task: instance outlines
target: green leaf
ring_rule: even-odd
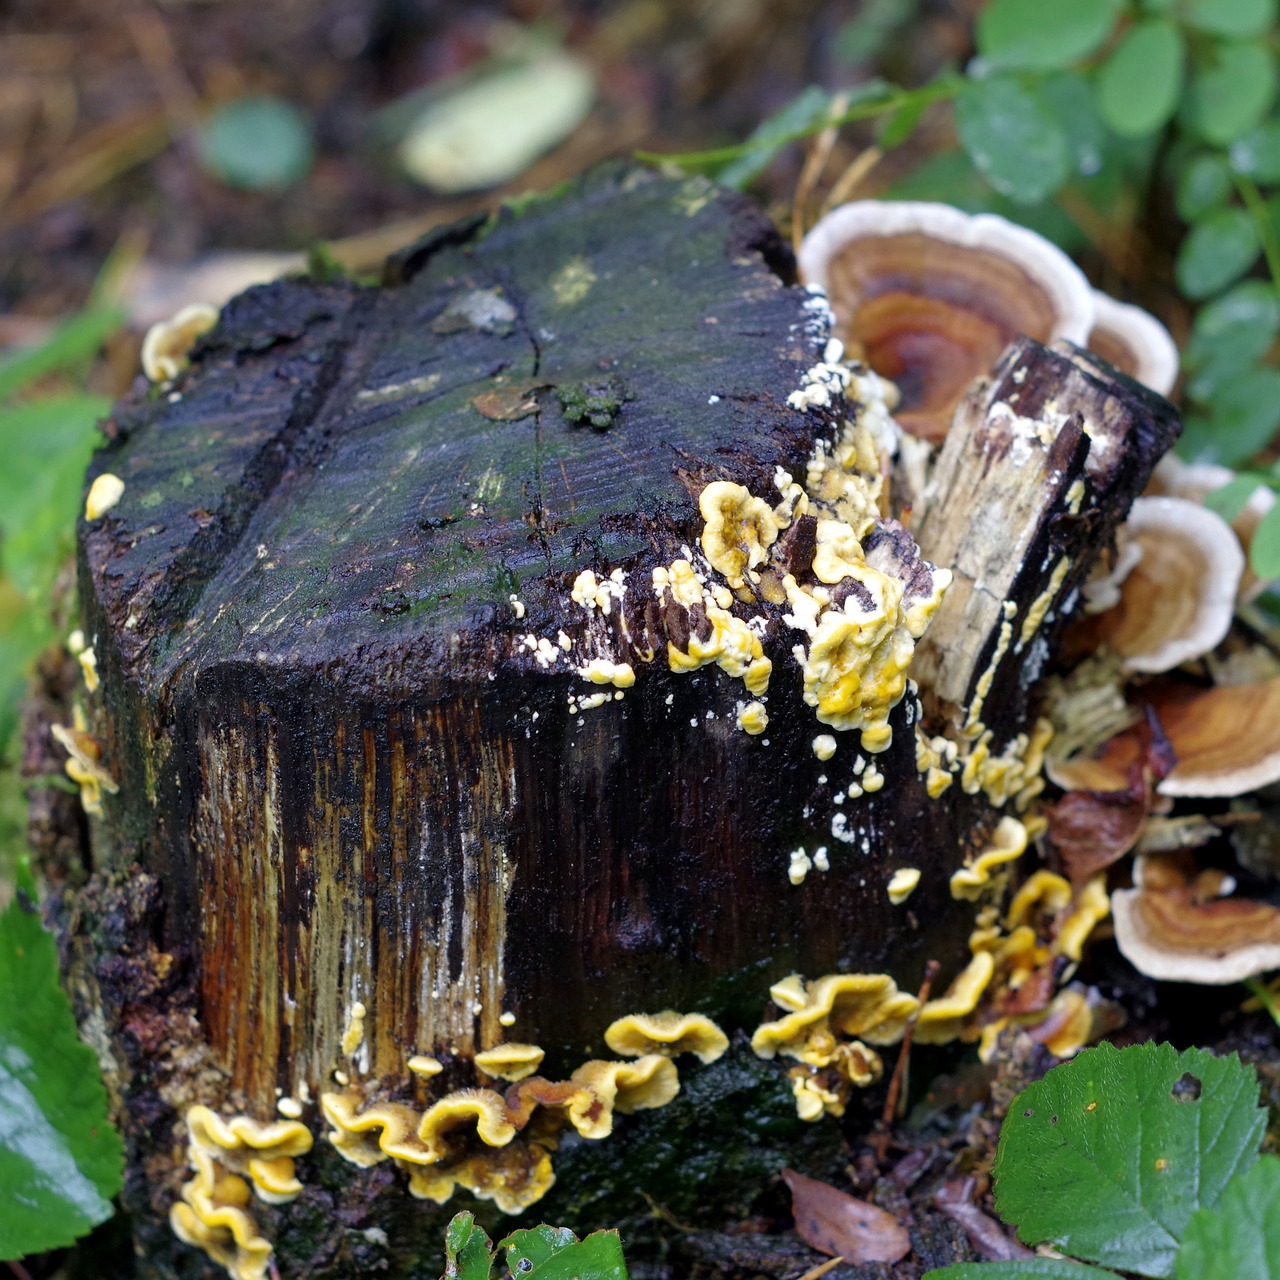
[[[1191,1218],[1177,1261],[1176,1276],[1183,1280],[1280,1280],[1280,1157],[1264,1155],[1253,1168],[1235,1178],[1224,1191],[1216,1210],[1202,1209]]]
[[[508,1270],[515,1274],[524,1274],[544,1261],[554,1253],[577,1242],[578,1238],[569,1228],[558,1228],[543,1224],[534,1228],[517,1230],[498,1242],[498,1248],[507,1250],[506,1258]]]
[[[1276,88],[1276,69],[1268,48],[1261,43],[1223,42],[1217,46],[1215,61],[1198,69],[1192,78],[1187,103],[1188,124],[1206,141],[1220,145],[1231,143],[1261,122],[1272,102]]]
[[[627,1273],[619,1233],[614,1230],[593,1232],[580,1241],[558,1250],[528,1272],[522,1274],[529,1280],[627,1280]]]
[[[1259,486],[1259,479],[1255,473],[1244,473],[1235,476],[1222,486],[1204,495],[1202,501],[1204,506],[1229,522],[1235,519],[1243,509]]]
[[[1231,1177],[1255,1162],[1267,1115],[1258,1107],[1259,1089],[1254,1069],[1196,1048],[1180,1053],[1169,1044],[1146,1044],[1119,1050],[1105,1043],[1056,1068],[1013,1101],[1001,1131],[995,1168],[995,1207],[1029,1245],[1047,1242],[1074,1256],[1153,1277],[1171,1276],[1178,1243],[1194,1210],[1215,1205]]]
[[[1280,500],[1262,518],[1250,543],[1249,556],[1250,566],[1260,580],[1269,581],[1280,578]]]
[[[272,96],[248,96],[233,101],[219,108],[200,130],[197,144],[201,163],[211,173],[229,186],[253,191],[279,191],[304,178],[312,165],[314,150],[310,127],[300,112],[288,102]]]
[[[1116,6],[1112,0],[1073,0],[1069,3],[1047,4],[1042,0],[991,0],[980,13],[976,28],[976,42],[979,54],[994,67],[1024,70],[1054,70],[1063,69],[1097,50],[1109,35],[1116,18]]]
[[[58,959],[54,939],[42,926],[33,878],[25,862],[19,867],[16,894],[0,920],[0,1205],[0,1259],[13,1259],[66,1246],[114,1213],[111,1201],[122,1185],[123,1156],[120,1138],[107,1119],[107,1096],[94,1052],[79,1039],[70,1005],[58,981]]]
[[[472,1212],[464,1211],[455,1215],[447,1225],[445,1237],[446,1263],[445,1277],[449,1280],[490,1280],[494,1258],[494,1250],[489,1238],[483,1229],[477,1225]]]
[[[954,104],[959,138],[976,166],[995,190],[1021,203],[1034,204],[1056,191],[1065,181],[1069,168],[1069,154],[1066,136],[1041,96],[1007,76],[995,76],[978,82]]]
[[[1109,1280],[1121,1280],[1115,1272],[1085,1264],[1054,1259],[1035,1258],[989,1263],[963,1263],[929,1271],[924,1275],[923,1280]]]
[[[836,56],[845,62],[860,63],[872,61],[884,50],[895,30],[904,25],[914,16],[918,7],[918,0],[867,0],[859,5],[855,15],[842,25],[834,37],[834,51]]]
[[[1175,272],[1179,287],[1186,296],[1196,299],[1209,297],[1231,284],[1253,265],[1261,249],[1255,227],[1246,209],[1235,206],[1214,210],[1194,225],[1180,246],[1175,263]]]
[[[1088,84],[1080,75],[1063,73],[1045,78],[1040,85],[1040,92],[1066,136],[1071,168],[1081,176],[1094,176],[1102,168],[1109,139]]]
[[[1217,462],[1232,468],[1242,464],[1270,443],[1280,425],[1280,369],[1255,368],[1223,381],[1216,389],[1205,414],[1188,414],[1184,421],[1184,432],[1177,445],[1178,454],[1188,459]]]
[[[1178,175],[1175,197],[1175,206],[1179,217],[1188,223],[1193,223],[1227,202],[1233,190],[1229,166],[1222,156],[1217,152],[1194,155],[1184,165]]]
[[[1263,355],[1280,332],[1280,296],[1273,285],[1259,280],[1249,280],[1241,283],[1199,309],[1193,325],[1192,339],[1183,358],[1191,360],[1203,350],[1212,351],[1223,346],[1238,349],[1243,343],[1250,350],[1246,361],[1251,364]]]
[[[760,175],[796,134],[816,126],[830,114],[832,94],[812,84],[775,113],[760,123],[748,138],[741,156],[723,168],[716,176],[723,185],[742,189]]]
[[[1185,53],[1185,42],[1181,30],[1172,22],[1161,18],[1139,22],[1129,30],[1101,68],[1097,83],[1098,108],[1103,119],[1114,132],[1123,137],[1142,137],[1155,132],[1171,118],[1177,107],[1182,87]]]
[[[1259,35],[1268,29],[1276,19],[1275,0],[1185,0],[1181,10],[1187,25],[1215,35],[1241,37]]]
[[[1236,172],[1253,178],[1256,182],[1267,184],[1280,181],[1280,120],[1270,119],[1235,140],[1231,145],[1229,153],[1231,166]]]
[[[47,341],[39,347],[0,359],[0,402],[36,379],[91,359],[122,321],[122,313],[117,309],[90,309],[82,312],[63,323]]]

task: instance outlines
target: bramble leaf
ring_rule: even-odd
[[[1105,1043],[1054,1069],[1015,1099],[1002,1128],[995,1167],[995,1206],[1028,1245],[1046,1242],[1071,1255],[1146,1276],[1170,1277],[1181,1237],[1195,1209],[1215,1206],[1232,1177],[1255,1162],[1267,1115],[1258,1106],[1259,1089],[1255,1073],[1234,1055],[1221,1059],[1197,1048],[1180,1053],[1171,1045],[1146,1044],[1119,1050]]]
[[[464,1211],[455,1215],[447,1225],[445,1239],[446,1261],[445,1277],[449,1280],[490,1280],[494,1258],[494,1249],[485,1231],[477,1224],[471,1211]]]
[[[1185,42],[1181,31],[1172,21],[1152,19],[1137,24],[1128,31],[1101,69],[1097,85],[1098,106],[1103,119],[1114,132],[1123,137],[1140,137],[1155,132],[1171,118],[1177,107],[1182,86],[1185,55]]]
[[[1066,179],[1070,165],[1067,137],[1042,97],[1008,76],[993,76],[975,83],[972,89],[957,100],[955,110],[958,133],[968,154],[993,188],[1021,203],[1033,204],[1056,191]]]
[[[25,863],[19,866],[16,893],[0,920],[0,1205],[0,1259],[8,1260],[68,1245],[113,1214],[111,1200],[122,1185],[122,1144],[107,1116],[107,1096],[96,1055],[79,1037],[70,1004],[58,981],[58,961],[54,938],[42,926],[32,876]]]
[[[1065,68],[1098,49],[1107,38],[1116,19],[1117,7],[1113,0],[1073,0],[1068,4],[1046,4],[1041,0],[991,0],[979,16],[976,28],[976,42],[979,53],[994,67],[1024,70],[1053,70]]]
[[[1115,1272],[1086,1264],[1054,1259],[1035,1258],[995,1262],[957,1264],[926,1272],[922,1280],[1121,1280]]]
[[[1193,1216],[1185,1234],[1175,1273],[1179,1280],[1277,1280],[1280,1276],[1280,1157],[1265,1155],[1251,1169],[1233,1179],[1222,1195],[1216,1210],[1202,1209]]]

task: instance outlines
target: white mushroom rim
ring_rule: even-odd
[[[995,255],[1014,263],[1043,289],[1056,318],[1050,338],[1063,338],[1084,347],[1095,324],[1095,296],[1084,275],[1067,255],[1046,239],[995,214],[972,215],[948,205],[931,202],[867,200],[841,205],[826,215],[806,234],[797,257],[801,278],[808,284],[828,289],[831,261],[858,240],[919,235],[944,243]]]

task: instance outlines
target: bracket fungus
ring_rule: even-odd
[[[1120,950],[1135,968],[1152,978],[1208,984],[1228,984],[1280,967],[1280,910],[1268,903],[1222,894],[1230,886],[1218,872],[1195,874],[1186,858],[1140,856],[1134,860],[1134,888],[1117,890],[1111,895],[1115,934]]]
[[[1245,557],[1235,532],[1221,517],[1193,500],[1168,496],[1149,496],[1136,499],[1119,536],[1138,553],[1119,588],[1119,602],[1112,608],[1093,617],[1089,634],[1120,656],[1128,669],[1145,673],[1162,673],[1213,650],[1226,637],[1233,619],[1237,594],[1245,567]]]
[[[537,1045],[509,1042],[476,1053],[474,1060],[476,1067],[487,1075],[510,1082],[517,1082],[534,1074],[544,1059],[546,1053]]]
[[[993,883],[993,874],[1002,866],[1020,857],[1026,850],[1028,839],[1027,825],[1010,815],[1005,815],[998,822],[987,846],[971,858],[967,858],[965,865],[953,874],[950,881],[951,893],[954,898],[975,901],[982,896]]]
[[[1149,313],[1135,305],[1121,302],[1095,289],[1092,294],[1095,313],[1094,324],[1085,345],[1115,367],[1163,396],[1168,396],[1176,383],[1179,370],[1179,355],[1177,347],[1165,326]]]
[[[170,319],[152,325],[144,337],[141,356],[143,370],[148,379],[155,383],[171,381],[189,366],[190,353],[197,340],[216,325],[219,315],[218,309],[206,304],[193,304],[183,308]]]
[[[836,333],[877,372],[895,381],[903,395],[897,418],[908,431],[936,442],[946,433],[955,405],[974,378],[991,370],[1008,342],[1022,334],[1046,343],[1062,337],[1084,347],[1095,322],[1092,292],[1081,272],[1056,245],[993,214],[970,215],[950,206],[923,202],[860,201],[838,207],[821,219],[804,238],[798,257],[802,277],[825,290],[837,319]]]
[[[245,1207],[250,1199],[249,1186],[242,1177],[224,1172],[207,1152],[192,1147],[189,1158],[197,1176],[182,1185],[180,1200],[171,1207],[169,1217],[171,1228],[178,1239],[203,1250],[212,1261],[225,1269],[233,1280],[266,1280],[274,1247],[260,1232],[256,1223]]]
[[[720,1058],[729,1049],[728,1037],[712,1020],[701,1014],[683,1014],[670,1010],[656,1014],[633,1014],[617,1020],[605,1030],[605,1042],[612,1051],[626,1057],[639,1057],[650,1054],[661,1054],[671,1057],[690,1052],[706,1065]]]

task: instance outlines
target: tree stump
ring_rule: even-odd
[[[349,1275],[376,1264],[402,1276],[437,1266],[440,1216],[425,1213],[388,1162],[363,1172],[335,1159],[313,1100],[345,1079],[366,1098],[412,1102],[479,1083],[473,1055],[507,1040],[537,1043],[553,1080],[602,1055],[605,1027],[633,1011],[698,1010],[747,1032],[765,1016],[769,985],[790,973],[887,972],[912,991],[931,956],[958,970],[973,915],[951,899],[948,877],[990,833],[1002,811],[976,768],[939,794],[918,762],[918,722],[998,756],[1028,730],[1028,696],[1083,576],[1177,429],[1168,406],[1081,353],[1018,344],[962,410],[917,518],[919,551],[901,524],[874,512],[864,554],[925,610],[937,604],[932,563],[958,571],[905,686],[873,735],[816,718],[812,636],[798,631],[785,570],[832,596],[813,575],[817,521],[786,488],[836,452],[862,408],[828,379],[826,306],[793,283],[789,253],[750,204],[704,183],[609,167],[553,196],[433,235],[392,260],[384,288],[297,279],[253,290],[230,303],[176,384],[139,391],[117,408],[93,470],[124,480],[120,502],[79,531],[83,617],[102,681],[88,712],[115,784],[93,829],[96,878],[78,902],[75,983],[124,1113],[131,1162],[126,1195],[153,1274],[189,1273],[202,1256],[173,1242],[163,1223],[184,1173],[182,1116],[194,1104],[271,1120],[280,1095],[296,1100],[317,1141],[293,1203],[253,1210],[287,1274]],[[738,1045],[700,1094],[775,1107],[745,1139],[758,1151],[796,1128],[784,1077]],[[564,1153],[632,1202],[685,1194],[659,1157],[608,1173],[611,1139]],[[706,509],[708,491],[790,510],[771,540],[731,513],[718,561]],[[657,1111],[618,1122],[635,1134],[678,1148]],[[923,871],[915,896],[894,906],[885,885],[901,866]],[[741,1205],[699,1179],[685,1213]],[[733,1145],[742,1117],[729,1109],[701,1140]],[[433,1091],[406,1068],[414,1054],[443,1064]],[[579,1196],[557,1210],[588,1224],[603,1202]],[[784,1157],[751,1164],[753,1189]]]

